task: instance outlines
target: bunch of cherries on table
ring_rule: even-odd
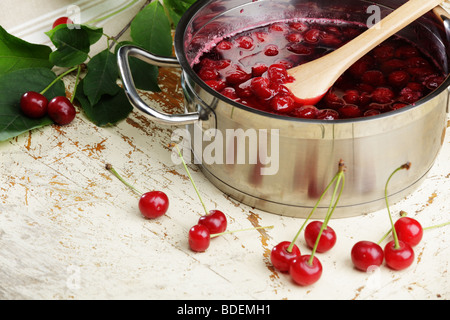
[[[20,100],[20,107],[23,114],[29,118],[34,119],[38,119],[48,115],[57,125],[66,125],[72,122],[76,115],[76,110],[71,100],[64,96],[58,96],[53,98],[49,101],[43,94],[50,88],[52,84],[51,85],[41,92],[29,91],[23,94]],[[54,21],[52,28],[54,28],[62,24],[68,24],[73,23],[68,17],[61,17]]]
[[[394,36],[374,49],[349,68],[338,80],[319,103],[315,106],[299,104],[284,84],[292,81],[286,70],[293,67],[316,59],[340,47],[363,32],[365,28],[355,24],[307,21],[297,21],[274,24],[260,27],[223,39],[209,51],[203,53],[194,69],[200,78],[209,86],[226,97],[242,104],[262,111],[291,117],[329,120],[364,117],[376,115],[401,108],[415,103],[441,85],[445,77],[433,61],[414,45],[401,38]]]

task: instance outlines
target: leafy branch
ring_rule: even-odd
[[[10,34],[0,26],[0,141],[4,141],[33,129],[52,124],[48,117],[32,120],[25,117],[20,110],[20,96],[27,91],[45,91],[45,95],[50,99],[57,95],[65,95],[66,89],[62,80],[71,70],[77,74],[76,84],[71,100],[76,100],[88,119],[98,126],[113,125],[128,117],[133,109],[118,83],[119,73],[116,61],[117,49],[124,45],[137,45],[155,54],[168,56],[172,56],[172,31],[184,13],[196,0],[165,0],[161,2],[157,0],[147,1],[138,13],[119,35],[112,37],[104,33],[104,29],[93,25],[105,19],[110,18],[135,4],[139,0],[133,0],[128,5],[114,13],[84,24],[76,28],[68,25],[60,25],[45,33],[55,46],[54,50],[47,46],[29,43]],[[158,83],[159,68],[131,57],[130,67],[138,89],[156,92],[160,91]],[[106,36],[107,48],[91,57],[91,47]],[[119,42],[120,38],[128,27],[130,30],[131,40]],[[54,72],[54,67],[64,68],[59,78]]]

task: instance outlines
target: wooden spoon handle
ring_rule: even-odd
[[[401,30],[413,21],[417,19],[443,2],[445,0],[409,0],[409,1],[390,14],[382,20],[346,45],[341,48],[343,50],[336,50],[334,56],[330,55],[337,63],[342,64],[342,70],[345,71],[357,60],[369,52],[380,43],[384,41],[394,34]]]

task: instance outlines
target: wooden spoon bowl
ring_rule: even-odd
[[[289,75],[296,79],[292,82],[285,85],[296,98],[297,102],[306,105],[314,105],[321,99],[343,73],[358,60],[378,45],[429,11],[433,9],[443,2],[443,0],[410,0],[383,19],[365,32],[335,51],[323,57],[288,70]]]

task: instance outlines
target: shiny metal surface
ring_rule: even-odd
[[[199,113],[195,112],[187,114],[175,115],[167,114],[157,111],[146,104],[139,95],[134,84],[129,64],[129,58],[134,57],[138,58],[148,63],[161,67],[181,67],[177,59],[172,57],[163,57],[152,54],[135,46],[123,46],[118,51],[118,65],[126,95],[133,106],[152,118],[153,121],[163,124],[168,124],[181,125],[193,123],[199,119]]]
[[[384,208],[384,189],[387,178],[394,169],[408,161],[412,163],[411,169],[402,171],[392,179],[389,188],[389,198],[392,203],[406,196],[419,186],[432,166],[441,148],[446,129],[447,89],[449,83],[448,79],[440,88],[417,104],[387,114],[363,119],[327,121],[307,120],[288,118],[265,113],[238,104],[218,94],[202,82],[191,68],[205,48],[220,40],[221,37],[259,25],[286,19],[302,17],[337,19],[365,23],[368,17],[367,8],[373,1],[348,0],[340,2],[318,0],[314,2],[300,1],[198,1],[183,17],[178,26],[175,39],[175,47],[178,60],[183,70],[182,84],[184,90],[187,115],[198,114],[201,120],[187,126],[193,137],[198,131],[204,135],[215,130],[223,135],[211,135],[202,142],[201,148],[192,147],[195,159],[206,176],[222,191],[250,206],[278,214],[299,217],[306,217],[335,173],[340,159],[344,161],[347,168],[345,189],[333,218],[355,216]],[[402,36],[429,50],[444,72],[448,74],[449,48],[446,31],[441,21],[430,13],[401,32]],[[268,151],[275,145],[278,158],[278,172],[274,175],[261,175],[261,169],[269,167],[260,160],[255,163],[250,161],[252,146],[247,139],[224,136],[227,130],[257,131],[257,141],[268,142],[262,148],[262,144],[257,144],[257,150],[269,156],[276,156]],[[227,143],[237,150],[245,150],[245,163],[237,164],[237,151],[233,158],[217,163],[205,163],[203,154],[214,146],[222,146],[222,153],[227,155]],[[380,5],[382,17],[403,2],[399,1],[374,1]],[[315,217],[323,217],[328,207],[329,196],[324,198]],[[267,132],[277,133],[266,136],[261,133]],[[170,119],[164,119],[163,123],[170,123]]]

